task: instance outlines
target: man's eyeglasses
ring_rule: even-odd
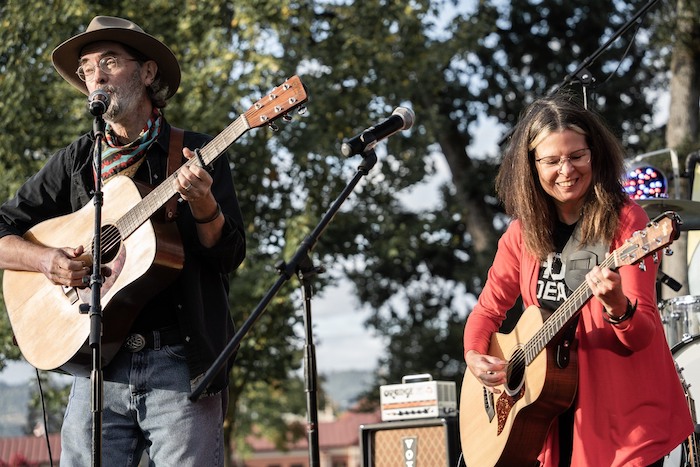
[[[105,56],[99,60],[97,67],[103,72],[109,75],[111,75],[118,70],[120,66],[119,61],[120,60],[139,61],[136,59],[123,57]],[[79,66],[76,72],[80,79],[85,82],[94,78],[96,67],[94,63],[86,63],[80,66]]]
[[[544,157],[536,160],[543,168],[550,168],[561,167],[566,161],[570,162],[575,167],[583,167],[590,163],[591,157],[589,148],[583,148],[573,152],[567,156],[554,156]]]

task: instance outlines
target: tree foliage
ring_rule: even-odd
[[[379,162],[361,182],[313,248],[313,260],[320,265],[339,263],[361,303],[374,312],[366,324],[390,342],[376,382],[397,382],[405,373],[431,373],[436,379],[457,380],[463,370],[461,337],[464,321],[481,288],[506,220],[492,190],[499,161],[498,149],[486,150],[474,131],[487,119],[506,133],[528,102],[559,87],[579,94],[585,90],[591,110],[601,112],[632,153],[659,148],[663,129],[656,128],[654,93],[667,84],[671,40],[666,26],[673,22],[673,9],[658,8],[613,42],[609,40],[647,1],[483,0],[368,0],[361,2],[290,0],[184,1],[44,1],[27,8],[24,2],[12,0],[0,4],[0,89],[0,190],[6,198],[55,150],[90,128],[83,101],[51,68],[49,56],[54,45],[82,30],[93,16],[101,14],[129,17],[172,47],[183,69],[182,87],[165,110],[171,123],[215,135],[286,77],[299,73],[309,92],[308,112],[274,132],[261,129],[245,134],[230,150],[230,163],[247,224],[248,258],[232,279],[231,304],[235,321],[240,326],[280,275],[274,264],[291,256],[358,169],[362,158],[343,159],[339,152],[341,141],[387,116],[397,105],[412,107],[417,117],[412,129],[378,147]],[[275,297],[242,342],[231,378],[231,402],[227,430],[250,426],[262,409],[285,411],[280,392],[301,361],[301,304],[293,277]],[[433,197],[418,205],[411,195],[445,163],[450,176]],[[7,324],[2,322],[2,356],[15,359]],[[587,61],[586,74],[595,80],[585,83],[574,71]],[[314,279],[319,288],[334,279],[322,275]]]
[[[347,167],[347,162],[326,156],[337,154],[339,140],[386,116],[395,105],[409,105],[416,112],[416,124],[407,138],[391,138],[379,168],[362,187],[359,198],[329,230],[328,241],[320,241],[318,251],[349,258],[343,265],[362,303],[375,311],[367,323],[390,341],[379,382],[397,382],[405,372],[425,372],[453,381],[461,372],[461,334],[465,318],[484,281],[499,235],[505,225],[500,205],[494,200],[492,182],[499,163],[498,154],[477,152],[473,132],[478,117],[491,117],[508,130],[528,102],[558,87],[581,94],[584,82],[572,72],[610,39],[642,5],[643,1],[629,2],[590,1],[584,5],[565,1],[515,0],[510,2],[394,1],[368,0],[359,6],[344,2],[292,2],[297,8],[294,18],[253,16],[250,21],[259,24],[271,23],[286,53],[281,57],[287,69],[305,70],[307,85],[314,90],[313,114],[304,130],[314,134],[305,147],[292,149],[299,164],[327,161]],[[662,82],[656,75],[661,65],[649,45],[655,27],[637,25],[611,44],[585,68],[596,81],[585,83],[590,108],[603,114],[631,152],[644,149],[653,133],[654,102],[647,99],[647,91]],[[416,209],[400,197],[433,172],[438,158],[447,162],[451,177],[428,209]],[[324,168],[314,168],[314,182],[337,192],[340,180]],[[324,207],[324,197],[310,204]]]
[[[37,378],[30,383],[30,390],[31,398],[29,402],[27,421],[25,431],[28,435],[45,430],[49,433],[59,432],[63,422],[64,411],[70,390],[70,385],[66,384],[66,378],[56,378],[54,374],[46,372],[37,372]]]

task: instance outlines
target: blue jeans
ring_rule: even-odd
[[[189,374],[184,355],[184,345],[174,345],[132,353],[121,350],[104,370],[102,434],[102,466],[137,467],[144,450],[148,453],[151,466],[223,466],[223,393],[201,397],[196,403],[187,399],[191,389]],[[93,420],[91,408],[91,380],[87,378],[74,378],[62,429],[60,467],[86,467],[92,465],[93,436],[92,432]]]

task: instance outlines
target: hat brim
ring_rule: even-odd
[[[154,60],[158,65],[161,78],[168,87],[167,99],[176,93],[180,83],[181,74],[178,62],[172,51],[160,41],[146,33],[122,28],[105,28],[97,30],[84,32],[67,40],[55,48],[52,54],[52,63],[60,75],[73,86],[88,96],[86,84],[75,74],[79,64],[81,50],[88,44],[101,41],[119,42],[137,50],[150,59]]]

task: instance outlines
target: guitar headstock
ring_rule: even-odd
[[[247,110],[244,114],[251,128],[257,128],[266,125],[270,125],[273,121],[282,116],[286,116],[289,112],[305,103],[308,99],[305,87],[298,76],[294,75],[275,88],[266,96],[260,99]]]
[[[620,247],[612,255],[615,259],[615,266],[636,264],[651,254],[669,245],[680,236],[680,231],[679,227],[680,219],[674,211],[667,211],[654,219],[648,223],[646,228],[636,232]]]

